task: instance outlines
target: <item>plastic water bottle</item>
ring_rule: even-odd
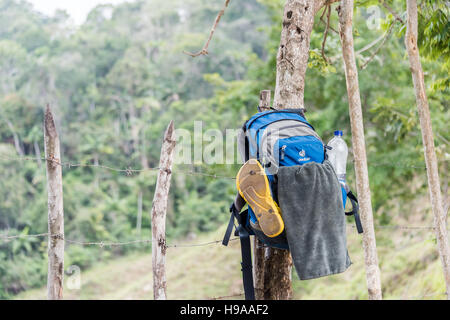
[[[348,148],[346,142],[342,139],[343,132],[339,130],[334,132],[334,137],[328,142],[327,146],[331,147],[333,149],[327,151],[328,159],[331,163],[340,182],[345,186],[346,176],[346,166],[348,154]]]

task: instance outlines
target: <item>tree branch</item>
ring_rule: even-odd
[[[316,0],[314,5],[315,13],[317,13],[322,7],[331,5],[333,3],[341,1],[339,0]]]
[[[403,24],[405,24],[405,21],[401,18],[400,17],[384,0],[380,0],[381,4],[393,15],[395,19]]]
[[[227,8],[230,1],[231,0],[226,0],[224,5],[222,9],[219,12],[211,29],[210,34],[206,42],[201,50],[196,53],[186,52],[188,51],[183,51],[183,53],[188,55],[192,57],[196,57],[202,55],[206,55],[208,54],[208,50],[209,44],[212,38],[216,28],[221,18],[224,14],[226,9]]]
[[[5,120],[8,126],[12,133],[14,141],[14,144],[17,152],[20,156],[24,156],[24,153],[22,149],[20,140],[19,136],[16,132],[13,124],[7,118],[6,117]]]
[[[394,22],[393,20],[388,30],[385,34],[380,45],[364,63],[360,68],[362,70],[364,70],[367,66],[374,58],[378,53],[392,33],[394,24]]]
[[[384,34],[370,43],[365,46],[357,51],[356,52],[357,55],[362,53],[370,49],[374,46],[379,42],[385,38],[386,34],[386,33]]]
[[[324,50],[325,52],[325,46],[329,28],[330,28],[330,19],[331,9],[331,5],[327,5],[327,6],[324,11],[324,12],[327,11],[327,18],[326,25],[324,33],[323,42],[322,40],[321,54],[324,60],[329,64],[331,64],[331,60],[327,57],[326,56]],[[323,17],[323,14],[322,15]]]
[[[326,5],[324,8],[324,9],[320,17],[320,21],[325,25],[328,26],[329,29],[333,31],[337,34],[339,34],[339,32],[335,29],[332,27],[331,26],[329,22],[327,23],[323,18],[325,14],[325,13],[330,6],[331,8],[331,5]]]

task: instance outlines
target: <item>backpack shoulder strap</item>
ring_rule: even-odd
[[[249,160],[249,142],[247,130],[247,126],[248,120],[243,124],[242,130],[244,137],[244,158],[245,162]]]
[[[359,234],[363,233],[363,229],[359,214],[359,206],[358,201],[356,197],[352,192],[350,189],[347,193],[347,196],[350,200],[352,204],[352,211],[348,212],[345,212],[345,215],[349,216],[352,215],[354,216],[355,220],[356,227]]]
[[[237,210],[234,201],[230,208],[231,216],[229,224],[222,243],[224,246],[228,245],[229,241],[234,225],[234,219],[238,220],[238,225],[236,228],[236,235],[238,235],[240,239],[242,260],[241,264],[243,276],[243,281],[245,297],[246,300],[255,300],[253,277],[252,266],[250,235],[248,231],[245,227],[246,219],[248,211],[247,209],[241,213]]]
[[[240,239],[242,260],[241,264],[243,276],[243,282],[245,297],[246,300],[255,300],[254,289],[253,277],[252,264],[251,249],[250,236],[247,230],[242,226],[244,225],[239,225],[237,229]]]

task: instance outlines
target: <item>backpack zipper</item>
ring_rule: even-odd
[[[299,115],[299,116],[305,120],[305,121],[296,120],[301,122],[302,122],[308,125],[314,130],[315,130],[313,126],[310,124],[308,122],[300,113],[299,111],[292,111],[295,110],[299,110],[301,109],[297,109],[289,110],[287,109],[285,110],[269,111],[258,116],[250,121],[250,118],[245,124],[246,128],[250,127],[253,122],[261,117],[262,117],[268,114],[277,113],[291,113]],[[276,120],[279,121],[283,121],[281,120]],[[293,119],[291,120],[295,120],[296,119]],[[284,119],[282,120],[287,120],[285,119]]]
[[[287,145],[283,145],[281,148],[281,152],[280,161],[284,161],[285,155],[285,150],[287,147]]]
[[[299,127],[305,127],[309,129],[313,129],[307,124],[301,121],[293,119],[289,119],[289,120],[284,119],[282,120],[278,120],[271,123],[270,124],[281,121],[292,121],[299,122],[302,124],[300,125],[291,125],[279,128],[278,131],[284,130],[285,129],[289,129]],[[267,133],[266,138],[273,133],[275,132],[271,131]],[[257,130],[256,133],[257,135],[259,132],[259,131],[268,126],[264,126],[264,127]],[[316,132],[314,130],[312,131]]]
[[[315,130],[313,126],[300,120],[296,119],[280,119],[275,121],[274,121],[269,124],[262,127],[257,130],[256,131],[255,138],[254,142],[256,140],[260,131],[261,130],[274,123],[282,121],[291,121],[298,122],[301,124],[299,125],[291,125],[284,127],[283,127],[278,130],[293,128],[301,126],[311,129],[315,132]],[[259,148],[258,146],[257,151],[256,158],[259,159]],[[273,131],[267,133],[266,138],[273,133]],[[318,139],[323,143],[322,139],[319,137]],[[313,135],[309,135],[314,137],[318,138],[317,137]]]
[[[292,121],[299,122],[302,124],[300,125],[292,125],[280,128],[279,130],[284,129],[294,128],[299,126],[303,126],[307,128],[312,129],[315,133],[315,129],[310,125],[300,120],[294,119],[281,119],[279,120],[273,121],[273,122],[269,124],[270,125],[277,122],[284,121]],[[256,131],[255,138],[257,139],[259,133],[262,129],[267,127],[269,125],[267,125],[265,126],[260,128]],[[266,138],[274,132],[270,131],[266,136]],[[257,159],[259,159],[259,148],[257,151]],[[320,137],[319,136],[319,140],[323,143]],[[310,135],[314,137],[316,136],[312,135]]]

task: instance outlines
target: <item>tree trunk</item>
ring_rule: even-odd
[[[315,14],[326,4],[331,4],[337,0],[317,0],[313,1],[303,0],[287,0],[284,9],[281,37],[277,57],[277,70],[275,92],[273,105],[275,109],[304,108],[304,95],[305,77],[309,55],[310,43],[310,37],[313,27]],[[292,286],[291,281],[292,259],[289,251],[272,248],[266,248],[264,260],[264,299],[288,299],[292,298]]]
[[[277,109],[296,108],[304,108],[304,95],[305,75],[309,56],[310,40],[310,36],[313,28],[315,11],[319,10],[314,7],[314,2],[303,0],[287,0],[285,5],[280,43],[277,56],[277,69],[275,93],[273,106]]]
[[[434,224],[439,254],[443,268],[444,276],[446,285],[447,299],[450,299],[450,254],[446,224],[446,213],[444,209],[443,199],[441,194],[437,160],[435,150],[431,119],[426,93],[423,70],[422,69],[417,43],[418,14],[416,0],[407,0],[407,28],[405,38],[405,43],[407,50],[414,87],[422,134],[427,172],[429,192],[434,219]]]
[[[255,296],[255,300],[264,300],[265,284],[264,270],[265,271],[264,265],[265,249],[262,242],[255,236],[254,238],[253,247],[254,256],[253,259],[253,274],[254,280]]]
[[[285,250],[268,247],[265,248],[264,267],[264,300],[288,300],[292,298],[292,280],[291,276],[292,270],[292,258],[289,250]]]
[[[50,108],[48,105],[45,113],[44,126],[45,150],[47,177],[48,207],[48,269],[47,292],[47,299],[54,300],[62,299],[63,295],[64,256],[64,224],[63,201],[62,171],[59,140],[54,121]]]
[[[165,266],[166,244],[165,228],[166,224],[166,216],[168,197],[170,186],[174,151],[176,143],[174,133],[174,124],[171,120],[165,133],[162,146],[159,167],[159,172],[153,202],[151,215],[152,223],[152,256],[153,278],[153,292],[155,300],[166,300],[166,281]]]
[[[281,37],[277,57],[277,70],[275,91],[273,107],[277,109],[298,108],[304,108],[304,93],[305,77],[309,55],[310,41],[310,37],[313,27],[315,14],[325,2],[321,1],[293,0],[287,0],[284,9]],[[272,300],[279,299],[292,299],[292,294],[291,274],[292,268],[292,259],[289,251],[272,248],[266,248],[264,260],[264,298]]]
[[[352,136],[352,140],[357,189],[361,211],[362,224],[364,229],[363,238],[363,243],[366,271],[367,284],[369,295],[369,299],[382,299],[382,294],[375,235],[371,200],[364,135],[363,118],[359,89],[357,68],[355,59],[353,41],[352,29],[353,7],[353,0],[342,0],[340,7],[337,8],[339,15],[340,35],[342,46],[347,88],[350,116]]]
[[[264,300],[265,284],[265,269],[264,265],[265,255],[265,249],[262,242],[255,236],[254,238],[253,247],[254,256],[253,263],[253,272],[255,292],[255,300]],[[260,100],[258,108],[259,112],[270,110],[271,94],[271,90],[262,90],[260,93]]]

